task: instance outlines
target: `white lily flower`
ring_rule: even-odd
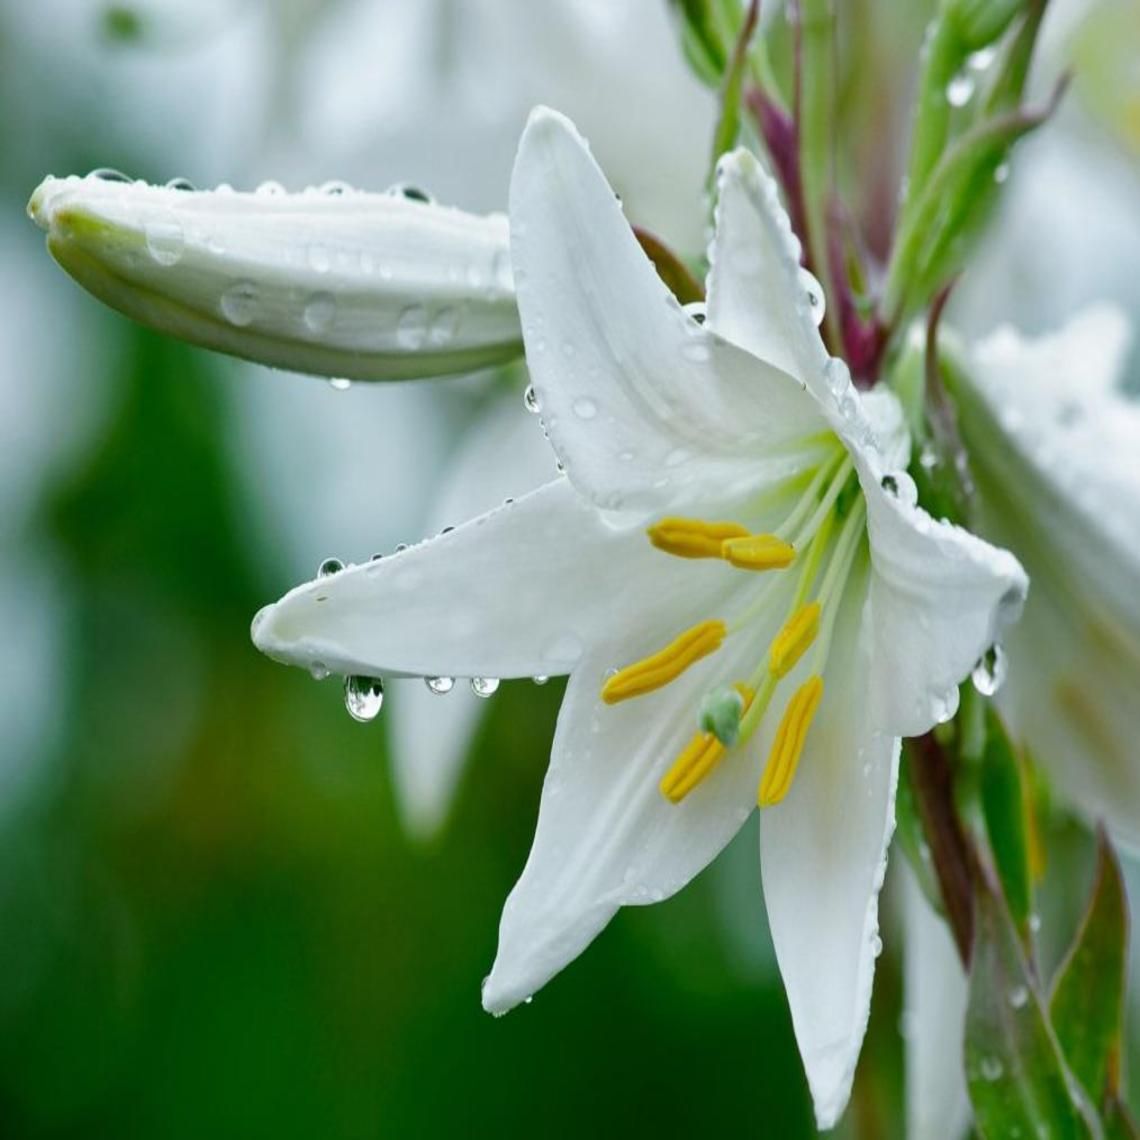
[[[203,346],[283,368],[351,379],[385,380],[463,372],[508,360],[520,354],[521,344],[509,256],[507,219],[501,215],[478,217],[422,200],[417,192],[362,193],[335,185],[288,195],[271,184],[252,194],[223,189],[201,192],[90,177],[44,180],[29,202],[29,214],[48,234],[48,247],[61,266],[99,299],[138,321]]]
[[[1009,328],[1000,329],[973,350],[955,393],[979,493],[980,525],[985,533],[1015,550],[1033,576],[1034,590],[1023,621],[1008,639],[1008,680],[998,697],[1013,727],[1069,800],[1112,827],[1116,837],[1133,847],[1140,845],[1140,766],[1135,759],[1135,742],[1140,733],[1140,704],[1136,701],[1140,662],[1140,406],[1121,391],[1123,364],[1131,343],[1131,326],[1122,312],[1108,305],[1087,309],[1056,332],[1028,340]]]
[[[606,180],[568,120],[540,109],[523,135],[511,185],[511,244],[528,363],[551,442],[569,476],[405,552],[301,586],[254,619],[253,640],[275,659],[352,674],[520,677],[570,672],[530,859],[504,910],[497,959],[484,987],[485,1008],[501,1013],[528,997],[582,951],[621,906],[657,902],[680,889],[719,852],[760,801],[762,868],[772,933],[821,1127],[834,1125],[846,1102],[867,1018],[877,939],[877,900],[892,823],[900,736],[924,732],[954,711],[958,684],[1020,609],[1027,581],[1014,557],[920,511],[903,470],[909,449],[898,403],[886,392],[861,401],[840,362],[828,359],[813,318],[812,290],[773,186],[745,151],[724,161],[706,324],[680,309],[645,259]]]

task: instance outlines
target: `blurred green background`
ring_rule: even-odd
[[[318,380],[273,373],[174,344],[99,308],[51,265],[22,207],[40,177],[110,165],[158,182],[182,174],[201,185],[347,178],[375,188],[408,178],[469,209],[502,206],[514,139],[530,103],[545,98],[579,117],[632,210],[687,249],[699,241],[711,98],[684,75],[658,0],[639,1],[620,17],[607,3],[232,3],[111,5],[73,0],[24,5],[4,0],[0,15],[0,631],[0,1136],[220,1137],[702,1134],[812,1135],[811,1111],[765,926],[753,821],[715,868],[672,902],[622,913],[588,952],[525,1007],[498,1021],[481,1012],[478,987],[493,958],[499,909],[526,858],[561,685],[503,684],[480,726],[447,829],[428,843],[406,838],[393,802],[385,714],[369,726],[348,719],[337,688],[262,659],[247,639],[250,616],[333,554],[356,559],[420,535],[438,469],[501,379],[337,392]],[[1071,265],[1031,296],[1018,282],[1038,275],[1019,228],[1040,204],[1038,180],[1017,181],[978,287],[961,299],[962,322],[1002,316],[1040,324],[1105,287],[1136,308],[1140,278],[1091,252],[1095,232],[1072,237]],[[1136,75],[1128,98],[1104,101],[1091,83],[1084,117],[1038,148],[1039,157],[1106,195],[1105,170],[1115,170],[1114,206],[1126,214],[1139,202]],[[901,1136],[903,1039],[900,947],[889,926],[855,1098],[841,1135]],[[893,21],[889,4],[864,4],[851,101],[869,125],[889,110],[901,151],[908,86],[926,4]],[[1071,41],[1100,66],[1120,36],[1095,29]],[[1055,150],[1066,130],[1103,165]]]

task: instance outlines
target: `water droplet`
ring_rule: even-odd
[[[386,193],[393,196],[420,203],[431,204],[434,200],[430,193],[411,184],[401,183],[389,187]]]
[[[329,378],[328,382],[330,387],[337,391],[348,391],[351,387],[351,380],[346,378]]]
[[[683,306],[684,311],[688,317],[700,325],[705,325],[707,318],[707,307],[705,302],[701,301],[689,303]]]
[[[243,327],[250,324],[256,314],[259,299],[257,287],[253,282],[248,280],[238,282],[229,288],[220,298],[220,307],[223,315],[233,325]]]
[[[971,54],[968,58],[967,63],[970,69],[976,72],[984,72],[988,69],[996,57],[998,49],[996,45],[989,45]]]
[[[430,324],[428,331],[427,338],[432,345],[441,346],[448,344],[454,337],[458,329],[460,318],[459,309],[452,307],[445,307],[437,312]]]
[[[548,683],[549,677],[545,675],[536,675],[531,679],[535,685],[542,686]]]
[[[330,674],[329,668],[322,661],[312,661],[309,666],[309,672],[312,678],[317,681],[325,680]]]
[[[524,394],[524,405],[528,413],[537,414],[541,411],[541,404],[533,384],[528,384]]]
[[[426,310],[423,305],[417,303],[408,306],[402,310],[398,317],[396,331],[397,341],[400,347],[409,350],[417,350],[423,347],[427,336],[428,328],[428,319]]]
[[[847,392],[851,383],[849,369],[843,360],[837,357],[830,357],[825,365],[825,377],[830,391],[837,397]]]
[[[582,397],[575,400],[573,404],[573,411],[578,418],[585,420],[592,420],[597,414],[598,409],[595,401],[587,397]]]
[[[1015,1009],[1020,1009],[1026,1006],[1029,996],[1027,987],[1023,985],[1017,985],[1009,993],[1008,998],[1010,1006]]]
[[[327,273],[331,266],[331,257],[328,248],[322,244],[314,242],[308,246],[307,255],[309,265],[316,273],[321,274]]]
[[[986,1081],[993,1082],[999,1080],[1002,1076],[1004,1071],[1004,1067],[1000,1059],[995,1056],[986,1056],[981,1059],[980,1067],[981,1075]]]
[[[113,168],[103,167],[90,171],[87,177],[107,182],[128,183],[133,181],[129,176]]]
[[[1005,680],[1008,669],[1007,657],[1001,645],[995,644],[989,648],[974,668],[970,677],[976,690],[983,696],[993,696],[1001,687]]]
[[[360,676],[348,676],[345,681],[344,693],[345,707],[354,720],[361,722],[368,722],[374,720],[381,710],[383,702],[383,681],[379,678]]]
[[[455,682],[453,677],[447,676],[425,677],[425,682],[426,686],[430,692],[436,695],[444,695],[452,691]]]
[[[946,97],[952,107],[964,107],[973,96],[975,88],[975,78],[967,72],[963,72],[956,75],[951,79],[946,88]]]
[[[801,268],[799,272],[800,283],[804,290],[807,301],[814,323],[818,326],[822,324],[826,311],[826,298],[822,287],[817,279],[807,270]]]
[[[188,179],[184,177],[175,177],[166,182],[165,188],[178,191],[187,192],[192,192],[196,191],[196,186]]]
[[[317,574],[318,578],[322,578],[329,577],[338,573],[344,569],[344,563],[339,559],[334,557],[330,557],[323,560],[318,567]]]
[[[145,226],[144,233],[147,249],[153,260],[161,266],[171,266],[178,262],[184,252],[185,238],[182,226],[173,215],[149,221]]]
[[[334,321],[336,309],[336,303],[332,294],[327,292],[319,292],[312,295],[305,305],[303,313],[303,321],[311,333],[318,334],[327,331]]]
[[[911,507],[916,506],[918,499],[917,485],[907,472],[901,470],[884,475],[881,480],[881,485],[885,491],[902,503]]]
[[[322,184],[319,188],[320,193],[327,196],[340,196],[353,193],[354,191],[352,186],[346,182],[337,180],[329,180]]]
[[[873,937],[870,946],[872,954],[876,958],[881,955],[883,948],[883,943],[881,937],[876,933]]]
[[[398,543],[394,548],[394,553],[398,554],[409,549],[409,543]]]
[[[995,183],[1002,184],[1007,181],[1010,171],[1009,164],[1002,162],[995,170],[993,175]]]
[[[1028,921],[1030,931],[1035,934],[1039,932],[1041,928],[1041,919],[1039,914],[1035,912],[1030,914]]]
[[[273,180],[263,182],[256,187],[255,193],[260,196],[266,196],[271,197],[282,196],[286,194],[285,189],[281,183]]]
[[[498,689],[500,683],[498,679],[489,677],[473,677],[470,682],[470,686],[473,693],[480,698],[490,698]]]

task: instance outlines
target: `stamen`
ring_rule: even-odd
[[[661,781],[659,787],[662,794],[674,804],[679,803],[710,774],[725,754],[725,748],[712,733],[698,732],[693,737]]]
[[[686,558],[720,558],[722,554],[722,544],[727,540],[747,536],[749,532],[747,528],[737,523],[724,521],[712,522],[696,519],[677,517],[666,517],[649,527],[647,532],[652,544],[667,553]]]
[[[658,652],[621,670],[606,681],[601,692],[602,698],[608,705],[653,691],[669,683],[697,661],[718,649],[727,633],[725,623],[719,620],[710,620],[699,623],[679,636],[675,640]]]
[[[782,678],[789,673],[816,638],[820,627],[821,605],[817,600],[796,610],[772,643],[769,652],[769,670],[776,678]]]
[[[771,569],[783,569],[791,564],[795,556],[795,548],[789,543],[772,534],[757,534],[730,538],[722,543],[721,554],[724,559],[737,568],[760,571]]]
[[[813,718],[823,695],[823,683],[820,676],[814,674],[792,696],[783,715],[759,786],[758,802],[761,808],[778,804],[790,790]]]

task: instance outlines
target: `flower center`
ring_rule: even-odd
[[[796,473],[779,490],[806,483],[804,490],[781,524],[771,533],[754,533],[738,522],[666,517],[647,528],[650,542],[661,551],[682,558],[720,558],[734,567],[753,572],[798,570],[796,584],[781,627],[747,677],[734,679],[709,693],[700,707],[699,728],[662,779],[659,789],[670,802],[679,803],[712,773],[729,752],[746,746],[763,720],[780,684],[814,648],[809,674],[787,701],[758,789],[757,798],[761,808],[779,803],[790,790],[815,716],[824,695],[823,675],[844,591],[866,534],[866,507],[850,457],[836,439],[836,448],[815,467]],[[746,634],[778,604],[773,594],[782,575],[767,576],[741,614],[731,623],[718,619],[705,620],[683,632],[661,650],[618,671],[606,680],[600,695],[609,705],[662,688],[699,660],[716,652],[727,639]]]

